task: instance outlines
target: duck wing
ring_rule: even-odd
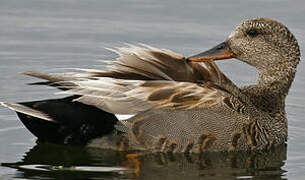
[[[33,83],[31,84],[50,85],[57,86],[57,82],[68,81],[81,81],[91,79],[98,77],[108,77],[118,79],[141,80],[163,80],[187,82],[202,82],[213,81],[215,82],[221,79],[229,80],[222,74],[214,63],[210,62],[205,63],[207,67],[204,67],[197,63],[187,63],[185,57],[172,51],[165,49],[159,49],[146,45],[138,46],[128,45],[130,46],[114,49],[108,49],[118,54],[120,56],[114,61],[102,61],[108,64],[106,70],[74,68],[72,72],[54,73],[47,74],[35,72],[24,72],[23,74],[46,80],[48,81]]]
[[[159,80],[152,80],[148,81],[142,80],[128,80],[108,78],[101,77],[93,80],[68,82],[74,86],[69,88],[69,90],[60,93],[67,94],[79,95],[80,97],[73,100],[94,106],[111,113],[118,114],[136,114],[154,108],[175,108],[190,109],[196,107],[207,106],[211,106],[218,103],[223,98],[224,94],[228,94],[226,91],[218,90],[215,85],[214,87],[207,84],[199,84],[187,82],[183,82]]]
[[[193,84],[175,83],[173,82],[189,82],[207,85],[221,89],[237,96],[241,94],[239,88],[233,83],[222,73],[214,62],[206,62],[204,67],[197,63],[187,63],[185,57],[181,55],[166,49],[158,49],[147,45],[137,46],[130,45],[124,48],[110,49],[120,56],[108,66],[106,70],[88,69],[74,69],[78,71],[60,73],[46,74],[35,72],[26,72],[22,74],[48,80],[44,82],[32,83],[33,84],[39,84],[55,86],[61,90],[71,90],[65,93],[84,95],[76,101],[97,106],[110,112],[120,112],[120,110],[112,110],[102,104],[107,104],[106,106],[120,106],[126,110],[139,98],[132,96],[141,96],[137,91],[143,91],[152,92],[156,89],[162,90],[163,92],[168,93],[168,87],[159,87],[163,84],[177,88],[189,87]],[[149,109],[151,107],[150,103],[145,103],[141,111]],[[125,93],[131,89],[135,90],[127,94]],[[131,111],[125,113],[135,113],[139,111]],[[150,83],[144,81],[155,81]],[[120,96],[121,100],[117,100]],[[155,93],[161,93],[157,91]]]

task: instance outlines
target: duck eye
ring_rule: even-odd
[[[252,37],[256,37],[259,33],[256,29],[251,29],[247,31],[247,34]]]

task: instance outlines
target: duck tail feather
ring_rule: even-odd
[[[82,103],[72,101],[79,96],[71,96],[59,99],[49,99],[37,101],[16,103],[11,103],[1,102],[0,104],[10,109],[15,111],[22,122],[30,132],[38,138],[38,141],[60,144],[86,145],[93,139],[104,136],[113,132],[115,128],[114,127],[118,120],[113,114],[104,111],[92,106],[86,105]]]
[[[21,113],[30,116],[38,118],[44,120],[56,123],[57,122],[46,114],[42,112],[26,106],[21,104],[15,103],[0,102],[1,105],[10,109],[18,113]]]

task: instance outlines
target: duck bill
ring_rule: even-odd
[[[235,56],[235,55],[231,50],[229,47],[228,43],[225,41],[214,47],[206,51],[201,53],[187,58],[187,61],[192,62],[203,62],[219,60],[234,58]]]

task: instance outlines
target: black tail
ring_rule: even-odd
[[[114,129],[117,119],[113,114],[103,111],[95,107],[76,102],[72,100],[76,98],[76,96],[65,97],[67,98],[57,99],[52,99],[39,101],[18,103],[24,106],[37,110],[45,114],[55,121],[49,121],[32,116],[21,112],[16,112],[23,123],[29,130],[32,133],[41,141],[62,144],[85,145],[91,140],[98,137],[111,133]]]

